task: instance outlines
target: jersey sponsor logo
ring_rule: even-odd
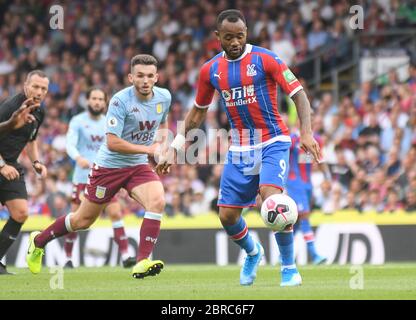
[[[235,88],[231,88],[231,91],[226,90],[222,90],[222,96],[225,101],[226,106],[229,107],[244,105],[257,102],[257,97],[255,96],[254,89],[254,85],[249,85],[247,86],[239,87]],[[230,101],[233,100],[235,101]]]
[[[147,120],[146,121],[142,122],[144,121],[139,121],[139,128],[141,131],[146,130],[152,130],[156,123],[156,121],[154,120],[151,122]]]
[[[116,118],[114,117],[113,117],[109,119],[107,124],[108,124],[109,127],[116,127],[118,122]]]
[[[156,110],[157,114],[158,114],[162,113],[163,109],[163,107],[161,103],[158,103],[156,106]]]
[[[95,135],[91,135],[91,140],[94,142],[98,142],[96,141],[101,142],[102,142],[104,138],[104,136]]]
[[[290,85],[293,83],[297,80],[294,74],[288,69],[283,72],[283,76],[287,83]]]
[[[221,81],[221,76],[222,72],[219,72],[219,74],[214,73],[214,78],[216,78],[216,77],[220,79]]]
[[[256,65],[254,64],[248,64],[247,67],[247,76],[252,77],[257,75],[257,71],[255,69]]]
[[[99,199],[103,199],[105,197],[106,187],[99,186],[98,185],[96,189],[95,196]]]
[[[145,241],[148,241],[153,243],[156,244],[157,240],[157,238],[153,238],[149,236],[148,235],[145,239]]]

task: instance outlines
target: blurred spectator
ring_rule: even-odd
[[[403,205],[400,201],[399,196],[399,195],[396,189],[392,187],[393,188],[389,188],[387,195],[386,203],[384,207],[384,211],[392,213],[396,212],[398,210],[402,210],[404,206]]]

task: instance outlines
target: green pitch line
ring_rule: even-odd
[[[279,288],[280,275],[276,267],[264,266],[259,267],[257,280],[252,287],[243,287],[239,285],[239,266],[218,267],[213,265],[167,265],[160,275],[139,280],[131,277],[130,270],[119,268],[104,267],[100,268],[81,268],[70,270],[64,269],[63,284],[56,273],[52,274],[49,268],[44,268],[40,275],[33,275],[26,269],[8,268],[17,275],[9,276],[0,276],[0,299],[137,299],[142,300],[149,299],[153,300],[194,299],[213,300],[236,299],[347,299],[416,299],[416,264],[389,264],[382,266],[372,266],[366,265],[361,269],[349,266],[311,266],[301,267],[300,271],[303,278],[303,286],[294,288]],[[63,285],[63,289],[59,289],[59,285]]]

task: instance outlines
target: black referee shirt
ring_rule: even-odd
[[[36,120],[36,121],[25,125],[19,129],[13,130],[3,135],[0,140],[0,156],[8,163],[15,163],[20,154],[28,142],[35,140],[40,126],[43,121],[45,114],[43,108],[38,108],[32,112]],[[27,98],[24,93],[19,93],[5,100],[0,106],[0,122],[6,121],[11,118],[12,113],[17,110]]]

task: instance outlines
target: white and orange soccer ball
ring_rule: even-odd
[[[298,213],[297,206],[294,200],[287,195],[283,194],[274,194],[266,199],[263,203],[261,209],[261,216],[266,226],[270,228],[274,231],[283,231],[288,225],[292,225],[296,223],[298,217]]]

